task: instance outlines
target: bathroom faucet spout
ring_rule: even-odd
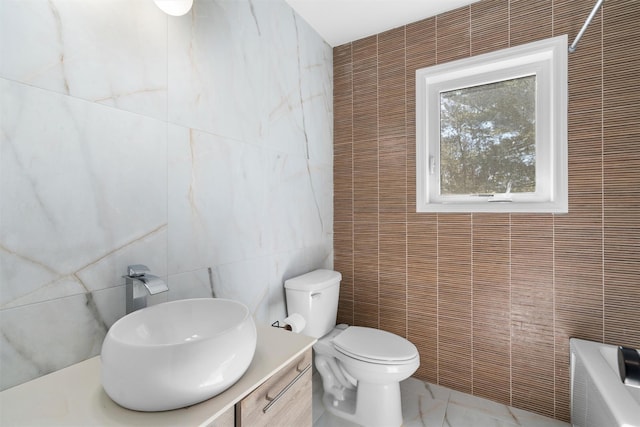
[[[123,276],[126,280],[126,314],[127,314],[147,306],[147,296],[164,292],[169,290],[167,284],[160,278],[154,275],[148,274],[149,269],[143,265],[130,265],[128,268],[128,274]]]
[[[152,275],[145,275],[145,276],[133,279],[140,281],[148,291],[150,295],[154,295],[163,292],[168,291],[168,286],[163,280],[156,276]]]

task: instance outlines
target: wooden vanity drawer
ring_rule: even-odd
[[[249,427],[272,426],[284,427],[289,426],[293,427],[312,426],[312,350],[310,349],[273,376],[236,405],[236,427]]]

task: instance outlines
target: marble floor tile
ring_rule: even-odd
[[[529,412],[513,408],[485,399],[458,392],[450,389],[418,380],[412,377],[401,383],[403,415],[403,427],[410,427],[568,427],[569,424]],[[314,394],[314,427],[357,427],[356,424],[343,420],[319,408],[320,401]],[[314,389],[315,393],[322,392],[321,387]]]

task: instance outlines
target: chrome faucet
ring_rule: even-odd
[[[126,314],[127,314],[147,306],[147,294],[154,295],[163,292],[168,291],[168,286],[163,280],[156,276],[146,273],[150,271],[146,265],[128,265],[128,274],[123,276],[126,280]]]

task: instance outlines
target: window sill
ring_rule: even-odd
[[[465,203],[461,202],[451,203],[430,203],[418,205],[416,211],[419,213],[545,213],[564,214],[568,213],[568,208],[567,203],[557,202],[492,202],[485,201],[481,202],[471,202]]]

